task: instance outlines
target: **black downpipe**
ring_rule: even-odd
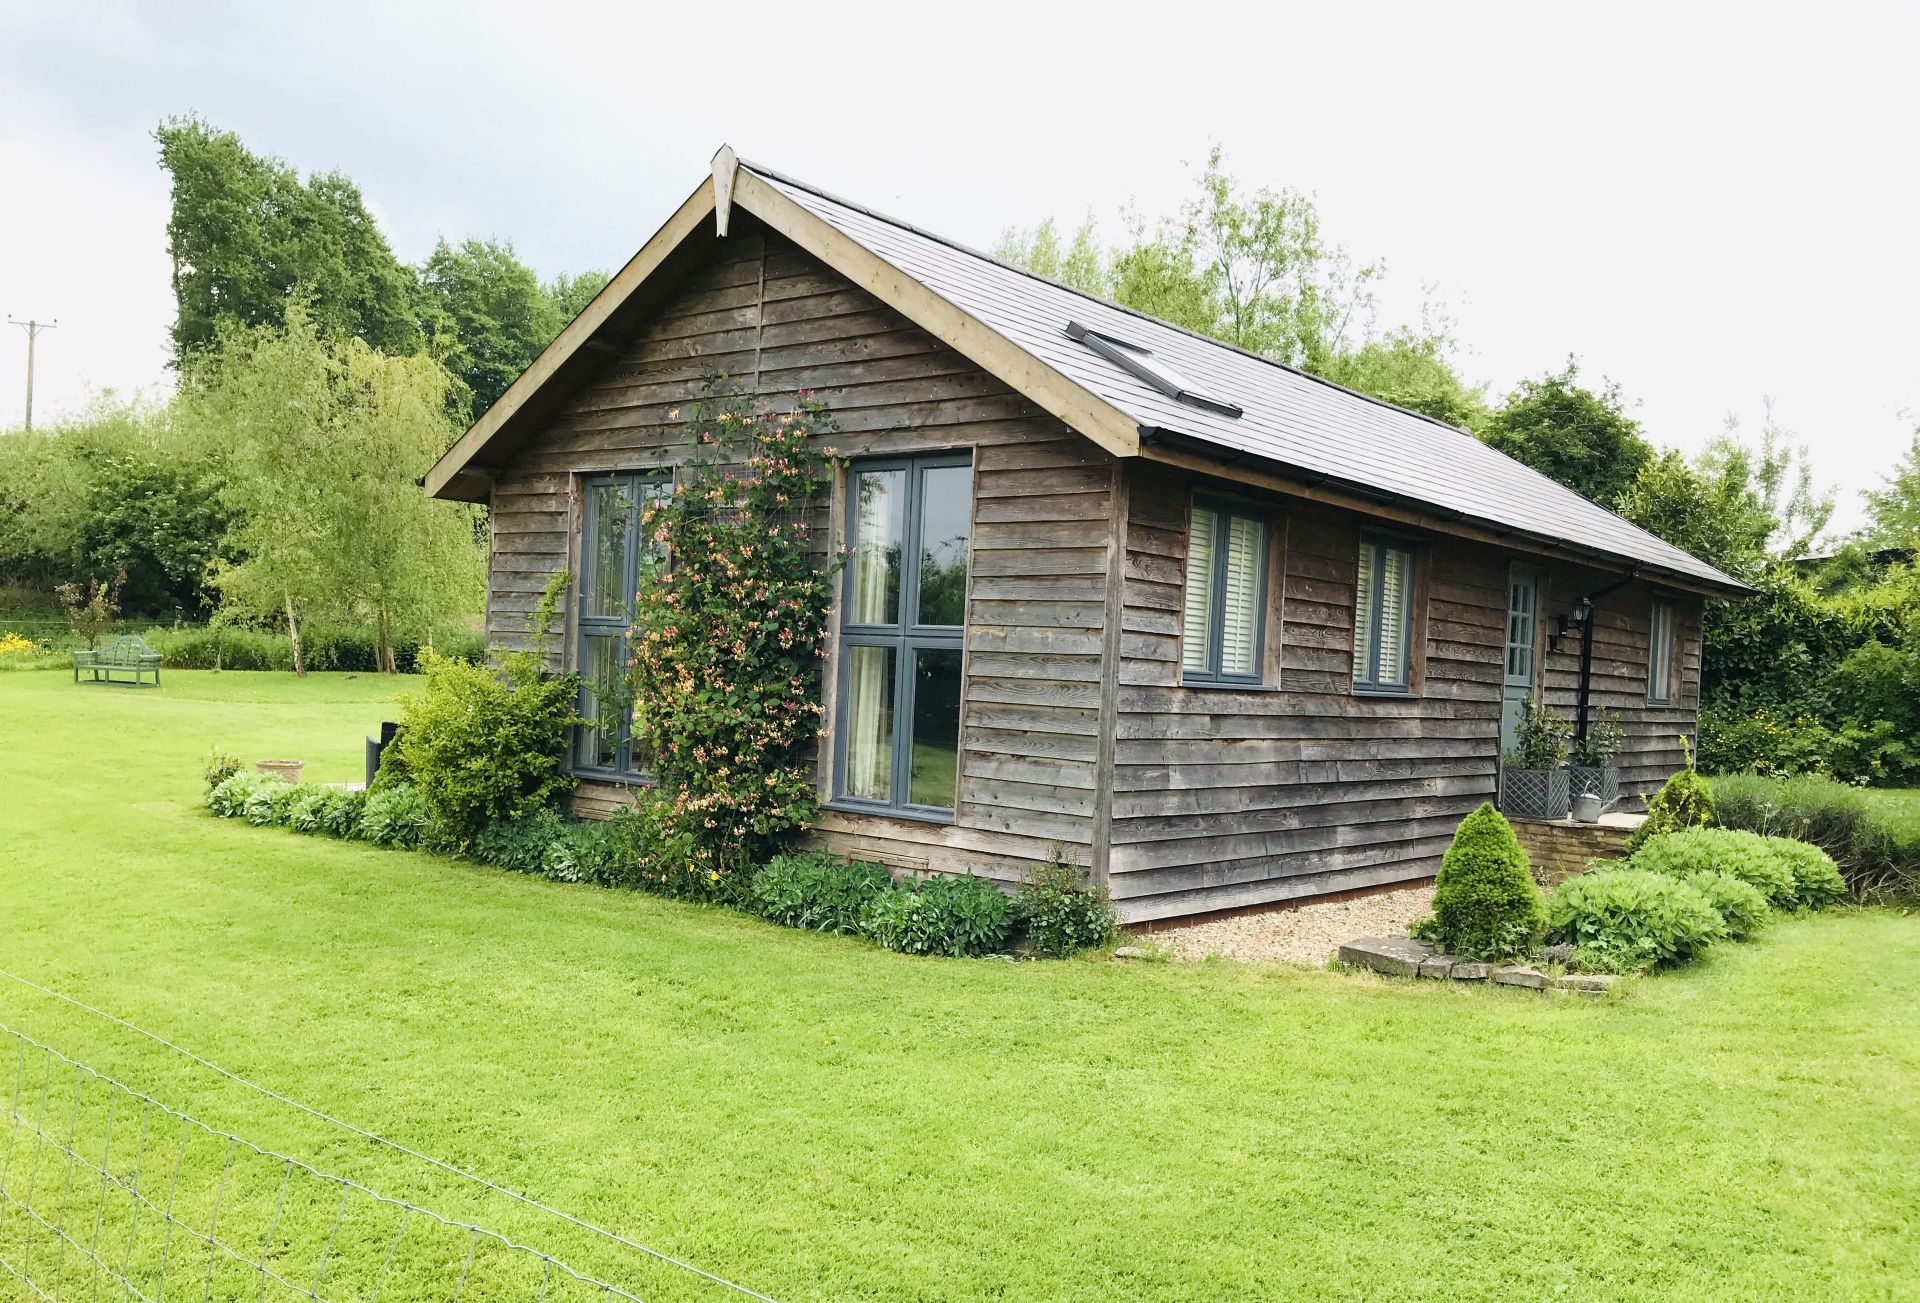
[[[1575,733],[1577,739],[1584,742],[1588,737],[1590,707],[1594,620],[1597,600],[1610,595],[1634,581],[1638,576],[1637,566],[1626,578],[1582,597],[1578,605],[1584,614],[1582,618],[1580,660]]]

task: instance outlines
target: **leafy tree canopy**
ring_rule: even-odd
[[[328,336],[358,338],[387,353],[417,352],[421,339],[413,314],[413,274],[396,259],[353,182],[338,172],[317,173],[304,182],[283,160],[250,152],[234,133],[221,131],[196,116],[170,119],[155,132],[162,166],[172,177],[172,206],[167,230],[178,316],[172,334],[176,367],[214,345],[223,323],[246,327],[279,324],[295,294],[304,295],[315,327]]]
[[[469,421],[490,406],[558,333],[566,319],[531,270],[517,258],[510,243],[488,240],[467,240],[456,246],[441,240],[421,270],[422,327],[439,359],[467,390],[468,402],[463,414]]]
[[[590,270],[576,275],[560,274],[547,283],[546,292],[559,315],[559,321],[562,328],[573,320],[610,281],[609,273],[599,270]]]
[[[428,500],[413,479],[446,446],[449,375],[428,357],[386,357],[358,339],[330,340],[298,299],[287,308],[284,326],[228,327],[177,402],[177,417],[201,446],[222,449],[225,506],[237,519],[232,532],[238,557],[216,576],[226,604],[248,615],[285,618],[299,664],[298,623],[310,615],[365,621],[376,627],[381,667],[391,670],[394,634],[442,626],[478,607],[483,566],[471,509]]]
[[[1914,439],[1903,459],[1898,463],[1881,488],[1866,493],[1869,516],[1864,538],[1870,546],[1880,548],[1920,548],[1920,430],[1916,430]]]
[[[1007,230],[994,252],[1001,260],[1166,321],[1334,380],[1353,389],[1456,423],[1476,420],[1485,407],[1479,389],[1464,382],[1452,366],[1449,332],[1425,321],[1375,336],[1373,287],[1385,269],[1379,262],[1357,266],[1345,249],[1326,240],[1312,196],[1290,189],[1244,189],[1226,170],[1224,154],[1215,146],[1197,180],[1196,194],[1174,214],[1152,220],[1134,211],[1125,215],[1129,238],[1116,248],[1102,249],[1090,218],[1065,241],[1051,218],[1028,230]]]
[[[1755,579],[1773,563],[1804,558],[1831,518],[1834,497],[1815,488],[1806,449],[1791,443],[1791,436],[1774,423],[1770,411],[1756,447],[1745,441],[1735,420],[1692,461],[1671,450],[1645,463],[1618,504],[1623,516],[1738,578]]]
[[[1641,434],[1638,422],[1628,415],[1618,386],[1604,381],[1598,392],[1578,384],[1578,364],[1571,356],[1562,370],[1524,381],[1482,421],[1478,432],[1488,444],[1602,505],[1613,507],[1633,484],[1639,469],[1653,458],[1653,448]]]

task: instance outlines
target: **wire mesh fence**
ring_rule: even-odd
[[[484,1227],[439,1215],[201,1122],[0,1023],[0,1089],[6,1135],[0,1151],[0,1282],[11,1282],[20,1298],[70,1303],[74,1300],[226,1300],[413,1301],[560,1303],[583,1300],[640,1300],[636,1295]]]

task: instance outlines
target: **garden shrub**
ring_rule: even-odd
[[[1815,910],[1826,908],[1841,899],[1846,893],[1846,884],[1833,858],[1820,848],[1796,839],[1781,837],[1764,837],[1765,841],[1779,859],[1786,864],[1792,876],[1796,903],[1803,908]]]
[[[405,755],[398,743],[404,729],[396,729],[393,739],[380,749],[380,759],[368,790],[377,791],[397,783],[413,783],[413,777],[405,759]]]
[[[1773,778],[1749,773],[1716,777],[1712,784],[1722,824],[1762,834],[1796,839],[1817,846],[1835,861],[1852,895],[1920,895],[1920,838],[1906,838],[1860,789],[1822,777]]]
[[[428,840],[431,830],[431,811],[426,796],[417,786],[398,784],[368,795],[359,819],[358,834],[361,839],[374,844],[404,849],[418,848]]]
[[[258,826],[268,826],[285,823],[293,802],[299,795],[299,788],[283,780],[261,774],[263,781],[250,788],[240,815],[249,823]]]
[[[532,652],[503,656],[499,671],[435,656],[427,662],[427,686],[402,705],[402,731],[392,744],[441,831],[458,846],[464,846],[491,823],[511,819],[546,804],[573,785],[573,778],[562,769],[580,686],[576,676],[547,677],[543,658]]]
[[[1630,856],[1653,837],[1687,828],[1711,826],[1716,822],[1714,792],[1707,780],[1694,769],[1690,751],[1686,767],[1672,775],[1658,792],[1647,800],[1647,817],[1626,843],[1626,852]]]
[[[1061,846],[1053,847],[1046,862],[1023,880],[1015,896],[1015,913],[1036,953],[1049,957],[1063,957],[1105,945],[1117,928],[1105,892],[1088,886],[1084,871],[1069,859]]]
[[[1793,872],[1765,838],[1744,831],[1701,827],[1663,834],[1646,842],[1630,858],[1631,867],[1682,879],[1703,871],[1729,874],[1758,888],[1773,906],[1790,910],[1796,901]]]
[[[325,799],[318,812],[316,820],[316,831],[327,836],[344,839],[358,839],[360,822],[368,797],[367,792],[338,789],[325,789]]]
[[[1768,898],[1760,889],[1742,879],[1723,872],[1699,871],[1680,879],[1704,896],[1721,916],[1729,938],[1736,940],[1747,938],[1759,930],[1770,918],[1772,911]]]
[[[263,774],[242,770],[230,775],[209,792],[206,799],[207,806],[217,817],[245,817],[250,802],[262,800],[267,803],[263,808],[271,811],[272,792],[263,790],[269,783],[273,788],[292,790],[290,785],[279,779]]]
[[[1422,924],[1420,934],[1448,953],[1473,959],[1492,960],[1526,956],[1537,944],[1544,922],[1542,903],[1525,854],[1506,819],[1489,803],[1484,803],[1461,822],[1443,859],[1436,879],[1433,917]]]
[[[203,767],[203,774],[206,790],[210,793],[227,779],[243,770],[243,762],[237,757],[212,750]]]
[[[475,837],[471,850],[474,858],[503,869],[535,875],[545,874],[549,854],[567,835],[566,822],[556,809],[542,806],[511,819],[500,820],[490,824]]]
[[[142,636],[162,656],[165,668],[287,672],[292,670],[291,647],[284,633],[231,626],[184,625],[149,628]],[[303,663],[311,671],[378,673],[377,637],[371,628],[350,627],[332,628],[308,624],[302,630]],[[463,632],[436,636],[433,651],[439,657],[479,664],[485,660],[484,640],[477,634]],[[423,671],[426,648],[419,639],[402,635],[394,640],[395,668],[401,673]]]
[[[847,935],[858,931],[863,911],[875,896],[892,888],[892,880],[883,865],[850,862],[822,851],[806,851],[777,856],[752,876],[751,889],[752,906],[765,918],[785,926]]]
[[[876,894],[861,911],[860,932],[884,948],[907,954],[967,957],[994,953],[1004,948],[1013,927],[1013,909],[1011,899],[989,880],[969,875],[932,877]]]
[[[333,789],[315,785],[307,785],[295,788],[296,794],[289,802],[285,819],[286,826],[297,832],[311,835],[319,832],[321,817],[327,806],[329,794]]]
[[[1629,973],[1686,961],[1727,934],[1725,922],[1709,900],[1693,887],[1663,874],[1632,868],[1589,872],[1565,880],[1556,890],[1547,905],[1548,934],[1554,941],[1574,945],[1576,965],[1587,971]]]

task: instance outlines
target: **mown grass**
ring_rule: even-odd
[[[0,677],[0,966],[129,1018],[288,1094],[787,1299],[874,1299],[1899,1299],[1920,1290],[1920,916],[1857,910],[1782,922],[1758,939],[1598,1004],[1280,968],[919,960],[711,910],[215,820],[198,809],[200,759],[212,744],[252,758],[299,756],[315,781],[356,776],[361,742],[411,680],[169,672],[161,691],[74,687],[58,672]],[[0,980],[0,1019],[199,1117],[378,1188],[498,1227],[656,1299],[725,1297],[239,1088],[113,1026]],[[328,1208],[311,1198],[296,1209],[287,1260],[316,1253]],[[336,1252],[363,1272],[381,1232],[349,1225]],[[381,1298],[438,1298],[426,1272]],[[18,1217],[0,1218],[0,1244],[20,1245]],[[196,1156],[186,1170],[211,1180],[216,1159]]]

